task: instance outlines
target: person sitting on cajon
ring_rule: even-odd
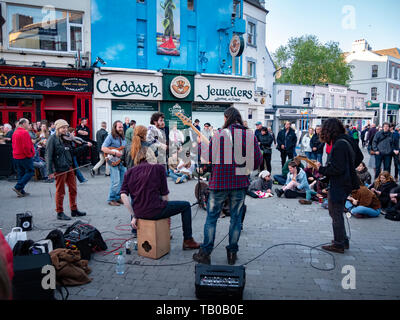
[[[147,147],[142,147],[134,158],[135,166],[131,168],[126,172],[120,193],[122,201],[132,217],[131,225],[135,230],[137,227],[137,219],[158,220],[168,218],[178,214],[182,214],[182,224],[184,241],[183,242],[183,250],[198,249],[201,245],[193,240],[192,234],[191,207],[189,202],[185,201],[168,201],[168,196],[169,192],[167,182],[165,167],[159,164],[151,164],[147,163],[146,158]],[[134,200],[132,205],[129,196]]]

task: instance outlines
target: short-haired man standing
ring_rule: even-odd
[[[97,131],[96,136],[97,145],[100,159],[96,165],[91,169],[91,175],[94,176],[96,172],[99,174],[100,167],[106,162],[106,166],[105,175],[108,176],[110,175],[110,170],[108,162],[105,159],[104,154],[101,149],[104,142],[108,135],[107,128],[107,124],[104,120],[101,124],[101,128]]]
[[[160,164],[166,164],[166,156],[165,158],[167,147],[167,140],[163,129],[165,126],[164,118],[165,118],[164,114],[160,112],[155,112],[151,117],[146,139],[152,149],[157,157],[157,162]]]
[[[15,164],[18,177],[18,181],[13,190],[17,193],[18,197],[23,197],[29,195],[24,189],[26,185],[30,180],[34,174],[33,158],[35,155],[34,145],[33,144],[30,135],[28,131],[30,126],[29,119],[21,118],[18,123],[18,127],[15,131],[12,137],[13,156]]]
[[[282,167],[283,167],[286,161],[286,157],[288,157],[288,159],[292,159],[294,157],[294,153],[297,141],[297,137],[295,131],[291,128],[291,124],[290,122],[286,122],[284,128],[278,133],[277,142],[277,148],[281,153],[281,161]]]

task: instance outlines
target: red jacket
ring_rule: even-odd
[[[13,268],[13,253],[0,229],[0,263],[6,263],[5,267],[7,271],[10,284],[12,281],[12,279],[14,275]]]
[[[20,159],[31,158],[35,156],[34,146],[28,131],[21,127],[20,127],[15,130],[15,131],[12,137],[12,141],[13,157],[15,159]]]

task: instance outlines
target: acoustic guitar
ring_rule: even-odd
[[[318,169],[318,166],[316,165],[316,161],[308,159],[307,157],[299,155],[299,156],[294,157],[297,158],[297,159],[305,161],[305,162],[315,169],[319,170]]]
[[[121,161],[121,159],[113,154],[104,153],[104,156],[107,160],[110,165],[114,167],[119,165]],[[113,150],[117,150],[121,152],[122,152],[125,147],[123,146],[119,147],[108,147],[108,148]]]
[[[208,146],[209,144],[209,140],[192,124],[192,120],[188,117],[183,114],[184,113],[178,112],[174,114],[181,120],[184,125],[190,126],[193,130]]]

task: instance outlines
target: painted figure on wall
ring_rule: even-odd
[[[157,54],[170,55],[180,55],[180,0],[157,0]]]

